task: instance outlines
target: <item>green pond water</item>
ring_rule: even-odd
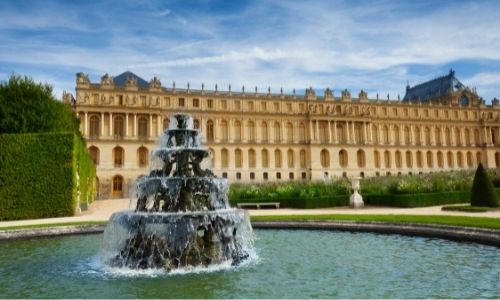
[[[240,267],[221,267],[206,271],[181,272],[174,274],[167,274],[162,271],[145,271],[139,272],[121,269],[110,269],[100,263],[99,252],[102,235],[85,235],[0,242],[0,298],[333,298],[500,298],[500,248],[434,239],[364,233],[319,231],[255,230],[258,258]]]

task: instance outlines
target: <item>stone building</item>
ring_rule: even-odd
[[[92,83],[87,75],[78,72],[76,79],[76,98],[65,92],[64,101],[72,103],[80,120],[81,132],[86,139],[88,148],[96,163],[100,198],[127,197],[128,188],[137,177],[149,172],[150,153],[156,147],[158,138],[169,125],[169,116],[178,112],[192,114],[197,129],[202,132],[204,146],[210,150],[213,172],[220,177],[227,177],[232,182],[250,182],[304,180],[321,180],[341,176],[379,176],[474,168],[480,161],[489,167],[500,167],[500,105],[496,98],[487,106],[475,91],[462,85],[452,70],[446,75],[413,87],[407,86],[405,97],[401,100],[370,98],[362,89],[354,98],[347,89],[336,94],[329,88],[319,95],[310,87],[304,95],[272,93],[270,88],[264,92],[230,89],[221,92],[216,85],[214,90],[184,88],[164,87],[158,78],[147,81],[128,71],[114,77],[104,75],[99,83]]]

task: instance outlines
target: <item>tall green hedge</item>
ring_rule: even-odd
[[[95,195],[93,184],[95,176],[95,168],[90,157],[85,148],[85,142],[79,137],[73,133],[40,133],[36,134],[6,134],[0,135],[0,221],[7,220],[26,219],[69,216],[73,215],[77,204],[77,187],[79,187],[81,201],[92,201]],[[77,171],[79,175],[79,183],[77,186],[76,177]]]

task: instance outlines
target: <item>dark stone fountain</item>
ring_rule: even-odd
[[[160,160],[161,168],[153,169],[148,176],[144,176],[136,182],[136,191],[137,203],[135,211],[124,211],[113,214],[104,233],[103,258],[108,265],[116,267],[125,267],[137,269],[152,268],[164,268],[169,271],[177,268],[206,266],[225,263],[236,265],[247,259],[253,251],[253,235],[248,215],[244,210],[230,209],[227,197],[227,180],[216,178],[210,170],[201,168],[203,160],[209,156],[209,151],[201,148],[198,130],[193,129],[192,117],[182,114],[177,114],[171,117],[170,128],[165,131],[160,142],[160,147],[153,152],[152,157]]]

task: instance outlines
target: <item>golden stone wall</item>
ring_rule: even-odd
[[[91,83],[85,75],[77,74],[75,107],[87,145],[97,164],[100,198],[127,197],[129,188],[137,177],[149,172],[149,157],[172,114],[182,112],[193,116],[196,128],[201,130],[203,145],[211,151],[212,169],[217,176],[226,177],[232,182],[253,182],[297,180],[320,180],[341,176],[381,176],[389,174],[412,174],[445,170],[475,168],[479,160],[489,167],[500,167],[500,105],[484,106],[476,95],[467,91],[447,96],[449,104],[442,105],[437,102],[413,104],[407,102],[369,99],[363,90],[354,99],[346,89],[337,98],[329,88],[319,98],[311,88],[302,96],[265,93],[164,88],[155,77],[146,88],[141,88],[132,80],[123,87],[114,86],[112,78],[104,76],[99,84]],[[473,100],[468,107],[459,106],[457,100],[464,93]],[[66,102],[71,95],[65,94]]]

